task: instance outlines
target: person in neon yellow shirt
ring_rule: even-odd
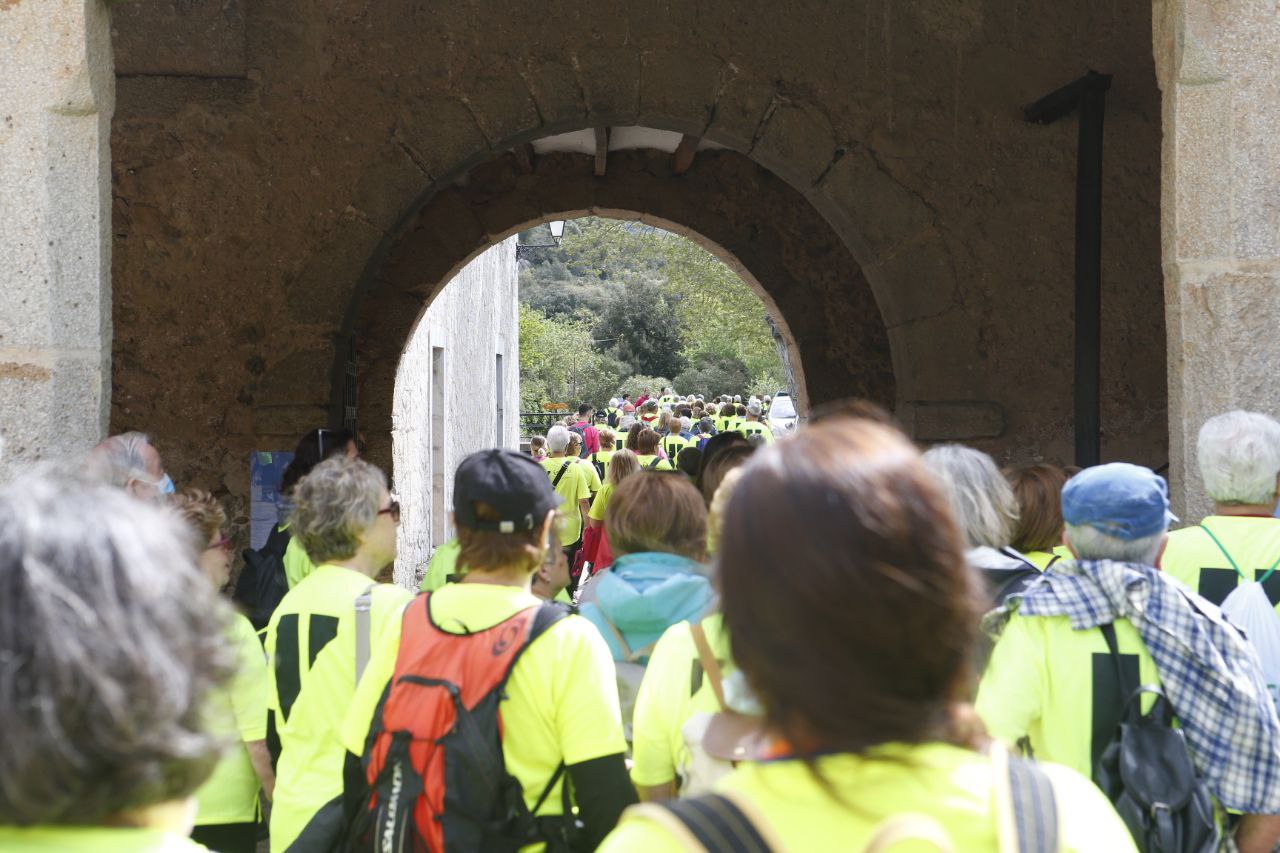
[[[600,431],[600,450],[592,454],[588,458],[595,468],[602,481],[607,478],[609,464],[617,449],[616,445],[617,437],[613,430],[603,427]]]
[[[210,728],[237,744],[226,753],[207,782],[196,792],[197,810],[193,839],[221,853],[255,853],[260,816],[259,791],[270,800],[274,784],[274,773],[266,742],[268,672],[262,644],[247,617],[235,612],[228,636],[237,653],[238,670],[234,678],[211,698]],[[210,494],[196,490],[186,490],[175,497],[173,506],[204,545],[199,557],[199,567],[217,591],[228,582],[230,540],[224,535],[225,511]]]
[[[1009,482],[1018,506],[1018,516],[1010,545],[1029,562],[1042,571],[1063,560],[1073,559],[1071,553],[1062,542],[1063,526],[1061,511],[1061,491],[1067,480],[1066,472],[1058,466],[1049,464],[1036,464],[1004,469],[1003,473]]]
[[[207,725],[208,697],[223,688],[235,670],[235,654],[227,639],[231,611],[196,565],[199,544],[176,514],[136,499],[117,487],[47,472],[32,472],[0,488],[0,607],[0,657],[5,671],[0,708],[3,759],[0,768],[0,849],[8,853],[189,853],[206,849],[187,837],[197,812],[193,795],[216,766],[223,739]]]
[[[657,433],[650,429],[645,429],[638,434],[636,441],[636,448],[637,462],[642,470],[669,471],[675,470],[674,465],[667,459],[660,455],[660,439]]]
[[[547,441],[549,456],[541,464],[553,485],[553,489],[562,499],[562,518],[559,535],[561,545],[570,561],[581,543],[585,520],[590,508],[590,476],[576,458],[566,455],[571,442],[571,433],[564,426],[555,426],[548,432]]]
[[[1061,493],[1066,542],[1075,556],[987,619],[987,626],[998,639],[979,687],[976,708],[991,734],[1010,745],[1026,738],[1035,756],[1091,774],[1124,716],[1126,706],[1140,686],[1156,685],[1176,709],[1195,771],[1220,806],[1247,812],[1234,832],[1241,851],[1271,851],[1280,840],[1280,797],[1269,780],[1280,766],[1280,751],[1270,735],[1278,725],[1257,657],[1244,637],[1211,606],[1157,569],[1171,520],[1165,481],[1148,469],[1119,462],[1085,469],[1068,482]],[[1177,667],[1159,671],[1154,660],[1177,659]],[[1142,710],[1148,712],[1157,697],[1144,692]],[[1138,671],[1120,678],[1126,658]],[[1232,732],[1231,741],[1218,738],[1219,730]]]
[[[549,831],[561,831],[564,797],[568,796],[583,830],[578,849],[592,849],[614,825],[621,810],[637,800],[625,768],[625,748],[613,666],[607,646],[593,626],[575,614],[558,620],[522,652],[513,668],[501,702],[502,752],[507,771],[520,783],[524,803]],[[546,477],[527,456],[497,449],[475,453],[461,463],[454,478],[454,513],[461,545],[460,558],[469,568],[465,578],[415,602],[391,628],[377,648],[342,724],[342,738],[353,759],[363,754],[382,697],[395,670],[407,620],[429,618],[438,629],[454,633],[483,631],[540,602],[530,589],[534,576],[551,563],[564,580],[568,568],[551,544],[559,499]],[[561,771],[571,783],[567,794],[557,776]],[[363,789],[348,793],[356,799],[366,793]],[[542,843],[524,849],[542,850]]]
[[[613,493],[619,483],[640,470],[637,456],[627,449],[615,452],[605,483],[592,503],[588,516],[588,525],[594,528],[603,527],[607,508]]]
[[[350,459],[358,458],[358,448],[354,437],[348,430],[321,428],[312,430],[302,437],[296,447],[293,458],[283,473],[280,491],[287,501],[297,483],[323,460],[340,455]],[[287,585],[291,589],[316,568],[299,541],[290,538],[283,560]],[[278,526],[281,531],[288,531],[288,521]]]
[[[316,849],[331,840],[322,834],[334,809],[340,810],[344,753],[337,731],[354,691],[359,668],[358,648],[375,648],[389,625],[397,624],[401,608],[413,597],[406,589],[371,581],[394,560],[399,509],[388,494],[383,472],[363,461],[337,457],[318,464],[295,488],[291,528],[318,567],[285,595],[267,627],[265,648],[271,665],[268,696],[268,726],[278,739],[277,783],[270,819],[271,851],[283,851],[296,842],[300,849]],[[356,614],[367,610],[367,620]]]
[[[1235,410],[1208,420],[1198,433],[1197,460],[1207,494],[1214,502],[1214,511],[1199,524],[1172,533],[1160,563],[1163,570],[1215,604],[1221,604],[1243,577],[1261,582],[1273,604],[1280,604],[1280,519],[1274,518],[1280,486],[1280,423],[1266,415]]]
[[[760,402],[754,401],[746,407],[745,418],[738,428],[739,432],[749,440],[758,435],[765,445],[773,444],[775,440],[774,434],[768,425],[762,422],[763,412]]]
[[[968,689],[981,592],[978,579],[965,566],[961,537],[932,476],[909,440],[889,425],[839,418],[812,426],[789,440],[761,450],[746,467],[725,512],[718,583],[725,627],[731,636],[733,656],[762,709],[765,736],[720,742],[723,752],[745,759],[707,795],[684,801],[684,809],[650,802],[630,809],[600,849],[603,853],[639,853],[675,849],[702,827],[681,817],[695,811],[740,815],[776,850],[865,850],[887,821],[910,812],[961,851],[1018,849],[1017,826],[1039,825],[1031,804],[1005,805],[997,793],[1008,788],[1007,753],[986,741],[963,699]],[[1058,812],[1058,850],[1079,852],[1135,850],[1128,831],[1104,796],[1086,779],[1066,768],[1019,764],[1052,789]],[[716,717],[703,743],[733,734],[730,717]],[[778,577],[787,577],[785,594],[779,594]],[[789,571],[796,566],[821,567],[814,571]]]

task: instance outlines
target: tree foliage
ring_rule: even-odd
[[[547,403],[560,403],[572,407],[581,401],[595,402],[610,397],[627,372],[624,366],[614,358],[593,348],[590,323],[573,317],[549,317],[536,309],[521,304],[519,319],[519,338],[522,411],[538,411]]]
[[[770,393],[785,386],[785,374],[762,301],[748,285],[718,258],[687,238],[640,223],[590,217],[569,222],[561,245],[539,250],[532,262],[523,262],[520,274],[522,395],[527,404],[570,403],[577,397],[599,404],[620,391],[624,376],[655,377],[653,389],[669,383],[659,377],[676,376],[675,388],[682,393],[747,393],[768,387]],[[548,243],[544,230],[531,242]],[[532,346],[525,348],[527,324]],[[571,375],[576,352],[577,380]]]

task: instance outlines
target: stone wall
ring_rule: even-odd
[[[0,459],[0,476],[34,460],[82,453],[103,437],[108,416],[111,342],[109,131],[115,90],[106,6],[98,0],[5,0],[0,3]]]
[[[1169,415],[1174,503],[1186,522],[1195,522],[1211,508],[1197,470],[1195,443],[1199,428],[1208,417],[1239,407],[1280,417],[1280,385],[1275,378],[1280,356],[1280,130],[1280,23],[1274,4],[1238,0],[1211,4],[1190,0],[1157,0],[1154,48],[1164,101],[1163,190],[1162,224],[1166,306],[1168,313]]]
[[[874,294],[875,311],[821,317],[830,327],[819,355],[833,366],[830,375],[805,375],[810,387],[843,388],[866,322],[879,323],[900,413],[932,438],[972,441],[1007,460],[1070,459],[1072,262],[1076,128],[1072,119],[1047,128],[1023,123],[1021,107],[1093,67],[1116,75],[1108,103],[1105,169],[1103,455],[1159,466],[1166,460],[1164,326],[1158,244],[1160,105],[1151,52],[1151,10],[1142,4],[1064,0],[875,0],[759,7],[730,0],[693,3],[617,0],[570,6],[476,0],[466,3],[297,4],[288,0],[259,0],[252,4],[118,4],[116,11],[119,106],[114,128],[116,335],[112,427],[143,426],[157,433],[178,476],[243,495],[243,454],[334,417],[347,341],[369,304],[421,305],[453,269],[495,238],[451,190],[478,168],[529,140],[581,127],[640,125],[695,135],[727,148],[785,184],[821,217],[834,242],[779,222],[764,205],[737,207],[732,242],[761,244],[778,232],[804,252],[786,257],[801,272],[792,299],[813,313],[826,310],[830,267],[858,269],[849,292]],[[443,223],[409,292],[373,303],[366,300],[404,231],[424,215]],[[683,179],[655,161],[653,186],[627,202],[637,217],[671,202],[677,181],[709,173],[705,151]],[[516,217],[531,222],[551,212],[536,199]],[[792,328],[813,320],[802,311],[782,317]],[[599,199],[561,213],[615,206]],[[750,270],[767,290],[770,270]]]
[[[394,491],[402,505],[395,579],[408,586],[419,582],[432,552],[443,542],[433,540],[434,523],[446,528],[446,540],[454,535],[445,518],[435,519],[432,511],[452,511],[453,475],[459,463],[470,453],[498,445],[496,355],[503,355],[502,398],[504,402],[501,447],[519,448],[518,287],[514,236],[482,253],[449,282],[422,315],[399,364],[394,395]],[[433,401],[437,392],[444,398],[445,414],[443,439],[432,434]],[[433,352],[437,349],[444,359],[444,387],[439,391],[433,388]],[[432,445],[441,440],[444,469],[434,469]],[[445,487],[433,494],[433,477]]]

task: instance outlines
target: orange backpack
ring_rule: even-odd
[[[523,610],[487,630],[464,634],[449,633],[433,623],[427,593],[405,608],[400,646],[393,675],[375,713],[362,760],[369,791],[348,835],[348,849],[388,851],[515,851],[526,844],[547,842],[549,850],[563,848],[572,815],[566,801],[564,815],[540,820],[534,816],[565,771],[561,764],[531,811],[525,804],[522,785],[505,768],[499,707],[508,678],[524,650],[550,627],[570,613],[565,606],[551,602]],[[570,797],[566,778],[563,799]]]

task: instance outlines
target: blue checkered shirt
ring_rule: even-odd
[[[1280,814],[1280,721],[1266,686],[1256,652],[1240,631],[1225,619],[1218,608],[1153,567],[1107,561],[1061,562],[984,619],[984,628],[997,639],[1013,611],[1022,616],[1067,616],[1074,630],[1089,630],[1122,618],[1133,624],[1155,663],[1165,693],[1173,707],[1196,766],[1204,774],[1210,790],[1224,807],[1248,814]]]

